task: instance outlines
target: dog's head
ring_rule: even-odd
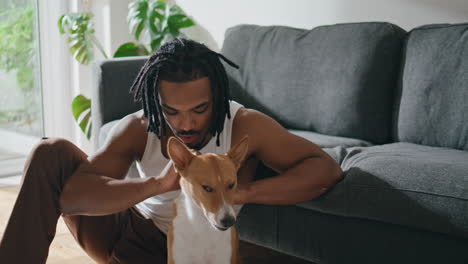
[[[198,155],[190,150],[181,142],[175,138],[171,137],[168,142],[168,152],[176,170],[181,176],[180,184],[182,191],[188,195],[203,211],[206,218],[215,228],[222,231],[226,230],[235,224],[237,215],[233,207],[233,200],[237,185],[237,173],[246,155],[248,148],[248,137],[246,136],[228,152],[223,154],[213,154],[211,153]]]

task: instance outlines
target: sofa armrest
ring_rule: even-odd
[[[149,57],[127,57],[125,58],[116,58],[99,61],[94,64],[92,89],[91,96],[92,126],[92,134],[94,145],[94,150],[98,150],[99,144],[98,139],[101,127],[108,122],[119,119],[129,114],[137,111],[141,109],[141,104],[134,102],[133,97],[129,92],[130,88],[140,69]]]

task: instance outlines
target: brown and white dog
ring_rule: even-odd
[[[238,263],[238,239],[236,230],[234,225],[236,221],[237,211],[233,202],[234,193],[237,186],[237,173],[246,155],[248,147],[248,138],[245,137],[225,154],[197,154],[188,149],[185,145],[175,138],[170,138],[168,142],[168,152],[176,170],[180,176],[181,193],[174,203],[174,217],[168,233],[168,263],[181,264],[191,263],[218,264]]]

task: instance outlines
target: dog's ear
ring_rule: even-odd
[[[236,169],[239,169],[241,165],[244,160],[248,150],[248,136],[246,135],[241,141],[231,148],[227,154],[228,157],[234,162]]]
[[[190,162],[195,156],[184,144],[174,137],[170,137],[168,141],[168,143],[167,150],[170,158],[174,163],[175,167],[178,172],[182,172],[189,164]]]

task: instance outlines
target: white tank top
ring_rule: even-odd
[[[152,220],[157,227],[162,231],[167,234],[171,222],[173,217],[173,206],[174,200],[180,195],[180,190],[177,190],[154,196],[147,199],[135,205],[136,209],[145,217]],[[160,141],[155,134],[150,132],[147,137],[147,141],[141,161],[136,161],[136,165],[141,178],[160,175],[170,161],[162,154]],[[213,153],[220,154],[225,153],[230,150],[231,144],[232,125],[234,118],[238,110],[243,106],[234,101],[230,101],[230,107],[231,119],[225,118],[224,128],[220,136],[220,147],[216,146],[216,137],[212,137],[208,144],[199,151],[202,153]]]

